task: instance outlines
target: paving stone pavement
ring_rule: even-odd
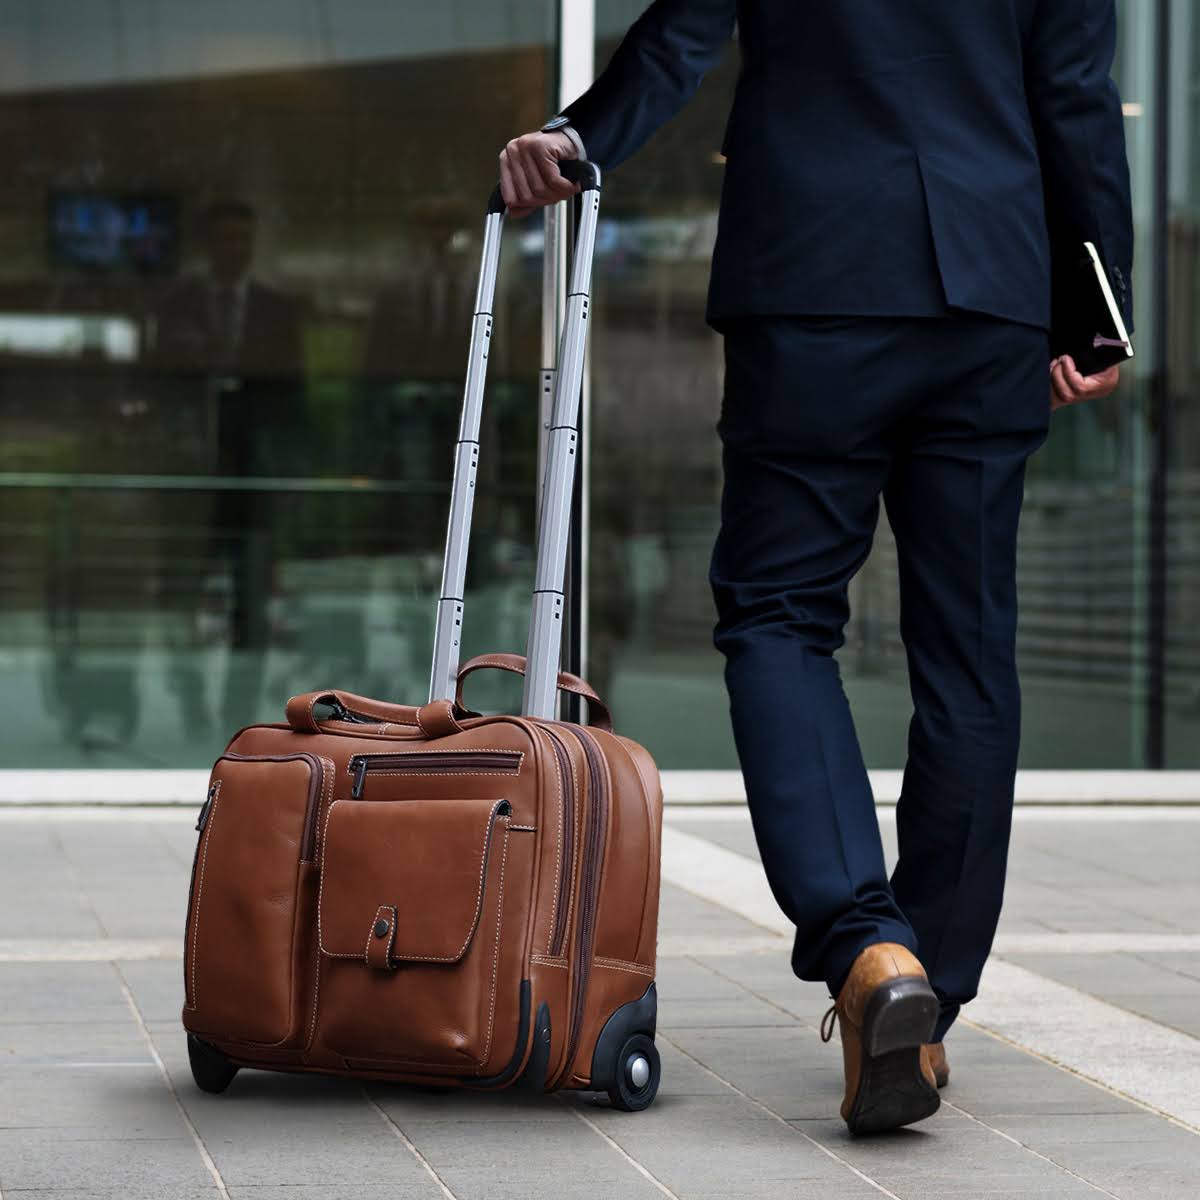
[[[177,1200],[221,1196],[242,1200],[359,1200],[643,1197],[948,1200],[968,1198],[1190,1200],[1200,1197],[1200,1129],[1177,1095],[1200,1089],[1200,1075],[1177,1079],[1200,1052],[1200,889],[1194,867],[1200,813],[1115,816],[1085,811],[1015,821],[1010,881],[992,973],[947,1040],[953,1077],[936,1116],[914,1127],[872,1139],[850,1139],[837,1115],[842,1084],[839,1046],[822,1044],[817,1028],[828,999],[822,986],[797,982],[789,972],[787,937],[749,920],[707,880],[664,886],[659,973],[662,1090],[650,1111],[630,1116],[590,1096],[431,1094],[398,1086],[244,1071],[223,1097],[204,1095],[191,1082],[179,1017],[183,988],[178,957],[193,842],[191,811],[72,814],[0,811],[0,1200]],[[667,822],[745,866],[758,857],[744,813],[686,811]],[[1079,1001],[1053,1021],[1037,1008],[1042,994],[1062,997],[1064,984]],[[1132,1031],[1128,1055],[1105,1036],[1104,1023]],[[1142,1046],[1153,1046],[1159,1057],[1135,1072]],[[889,856],[895,853],[890,814],[881,810]]]

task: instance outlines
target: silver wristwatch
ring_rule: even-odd
[[[577,157],[581,160],[586,160],[587,156],[581,137],[571,124],[569,117],[560,114],[553,117],[541,127],[541,132],[562,132],[570,139],[575,148]]]

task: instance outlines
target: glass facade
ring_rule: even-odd
[[[1169,321],[1173,407],[1184,414],[1195,404],[1197,332],[1197,0],[1177,0],[1169,39],[1161,37],[1155,5],[1125,0],[1116,73],[1124,100],[1138,242],[1135,276],[1138,355],[1113,398],[1056,414],[1050,440],[1031,464],[1020,542],[1021,654],[1025,701],[1022,761],[1024,767],[1105,768],[1200,764],[1200,640],[1196,633],[1200,502],[1188,507],[1188,465],[1197,462],[1196,430],[1183,415],[1174,418],[1165,513],[1155,509],[1161,373],[1153,345]],[[718,654],[711,647],[707,561],[718,519],[720,472],[715,430],[721,383],[719,339],[701,323],[722,166],[717,151],[737,69],[734,55],[704,82],[694,103],[605,184],[610,256],[602,262],[593,346],[592,561],[593,648],[603,636],[601,676],[629,733],[645,742],[667,767],[736,767]],[[902,765],[910,706],[899,632],[895,549],[883,515],[875,549],[852,586],[852,612],[840,663],[870,767]],[[1169,152],[1174,191],[1167,258],[1172,276],[1170,303],[1160,300],[1161,57],[1167,41],[1172,45]],[[635,0],[597,0],[597,71],[642,6]],[[1156,608],[1165,606],[1165,646],[1156,646]]]
[[[266,0],[203,7],[172,0],[97,6],[82,0],[27,0],[1,5],[0,155],[10,167],[0,201],[0,606],[0,654],[11,707],[0,766],[206,766],[238,724],[279,717],[287,695],[321,685],[392,696],[424,696],[465,354],[486,204],[504,140],[545,118],[555,82],[555,11],[546,4],[500,5],[464,0],[431,7],[370,0],[297,6]],[[508,242],[500,280],[480,469],[477,549],[469,581],[467,653],[521,643],[530,581],[539,343],[540,222],[531,221]],[[511,702],[504,678],[472,684],[473,701]]]
[[[0,766],[206,766],[238,723],[278,718],[287,695],[327,684],[401,700],[423,699],[482,220],[500,145],[557,107],[559,10],[554,0],[280,4],[277,0],[198,6],[179,0],[10,0],[0,5],[0,147],[10,171],[0,198],[0,661],[10,702]],[[1138,358],[1113,399],[1060,414],[1030,473],[1021,555],[1025,767],[1200,766],[1200,350],[1200,0],[1125,0],[1118,67],[1135,188]],[[628,734],[646,743],[664,768],[735,768],[706,572],[718,512],[721,343],[702,318],[723,165],[717,152],[737,68],[731,52],[683,113],[605,183],[594,292],[587,447],[587,673]],[[532,573],[542,224],[535,216],[505,235],[485,417],[463,651],[523,650]],[[910,704],[898,634],[894,547],[884,528],[856,583],[842,666],[870,766],[901,764]],[[597,70],[645,0],[595,0]],[[520,682],[495,672],[471,680],[469,703],[482,709],[518,706]]]
[[[1162,599],[1165,671],[1163,706],[1166,713],[1166,765],[1181,768],[1200,768],[1200,0],[1172,0],[1165,86],[1168,120],[1165,136],[1162,218],[1165,223],[1163,349],[1164,384],[1160,403],[1165,444],[1162,513],[1165,585]]]

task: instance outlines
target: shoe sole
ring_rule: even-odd
[[[920,1067],[920,1047],[931,1040],[939,1013],[938,1000],[924,977],[896,979],[878,988],[867,1004],[863,1026],[863,1054],[858,1090],[847,1124],[852,1134],[868,1134],[898,1128],[932,1116],[941,1105],[937,1087],[929,1084]]]

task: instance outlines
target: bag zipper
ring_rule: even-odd
[[[369,772],[384,772],[390,774],[418,773],[423,774],[451,774],[469,771],[480,774],[515,775],[520,771],[522,752],[518,750],[466,750],[462,751],[417,751],[352,755],[348,768],[354,779],[350,795],[352,799],[361,799]]]
[[[199,812],[195,829],[201,835],[197,838],[190,877],[184,941],[183,968],[183,978],[186,1007],[192,1008],[195,1004],[188,967],[195,952],[193,941],[193,915],[194,911],[197,868],[204,839],[204,833],[213,804],[220,790],[220,780],[213,780]]]
[[[360,724],[388,724],[385,718],[359,712],[348,708],[333,695],[321,702],[327,705],[333,712],[333,719],[347,723]]]
[[[198,833],[203,834],[214,801],[219,788],[219,783],[215,781],[210,784],[206,797],[199,812],[195,828]]]
[[[265,762],[280,763],[292,761],[305,761],[310,767],[310,783],[300,855],[301,861],[311,861],[315,850],[317,815],[317,799],[323,777],[323,765],[317,756],[306,752],[298,752],[286,755],[273,756],[247,755],[231,752],[222,755],[218,762],[226,759],[243,762]],[[201,817],[197,824],[199,830],[207,821],[213,793],[211,788],[209,797],[201,811]]]
[[[581,859],[579,934],[577,938],[574,965],[576,984],[567,1046],[566,1071],[573,1067],[581,1034],[591,967],[599,899],[599,891],[607,826],[609,800],[601,755],[591,736],[578,727],[567,725],[571,732],[581,743],[588,761],[590,803],[588,807],[587,821]]]
[[[556,895],[555,920],[548,952],[553,958],[561,956],[567,931],[568,898],[574,851],[576,812],[576,801],[573,774],[568,753],[556,735],[546,730],[548,736],[553,746],[562,783],[563,803],[563,842],[556,885]]]

